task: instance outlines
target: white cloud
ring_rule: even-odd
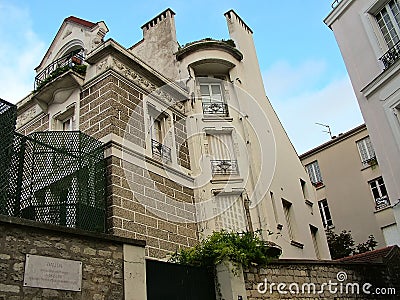
[[[292,142],[299,154],[301,154],[331,139],[328,134],[323,132],[326,128],[316,125],[317,122],[329,125],[333,135],[337,135],[363,123],[361,113],[348,76],[346,75],[341,78],[333,80],[322,86],[318,86],[311,83],[317,81],[319,76],[324,75],[324,68],[317,69],[314,73],[304,66],[313,64],[309,62],[298,68],[285,69],[292,71],[285,75],[283,70],[277,73],[283,72],[283,76],[275,77],[276,71],[275,67],[264,74],[264,81],[269,80],[278,86],[278,88],[271,87],[271,93],[267,94]],[[298,91],[295,96],[291,91],[292,89],[291,84],[293,84],[293,89]],[[279,86],[284,86],[288,91],[280,90]],[[316,66],[322,66],[317,63]]]
[[[40,61],[40,57],[44,54],[45,45],[33,31],[29,12],[25,9],[3,2],[0,5],[0,39],[2,44],[0,48],[0,98],[15,103],[20,100],[33,90],[33,83],[35,74],[34,69]]]

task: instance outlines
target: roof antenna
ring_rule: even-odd
[[[315,123],[315,124],[326,127],[328,130],[324,130],[322,131],[329,134],[331,139],[333,139],[332,133],[329,125],[319,123]]]

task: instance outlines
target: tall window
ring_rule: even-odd
[[[318,205],[323,223],[323,224],[325,228],[333,225],[333,223],[330,211],[328,205],[328,203],[326,199],[325,199],[318,201]]]
[[[377,210],[386,207],[390,205],[390,203],[386,188],[382,177],[379,177],[369,182],[370,187],[372,192],[375,203],[375,207]]]
[[[208,135],[209,150],[212,157],[211,164],[212,170],[212,174],[215,175],[238,174],[238,168],[237,161],[235,158],[234,150],[231,132],[225,132],[227,133],[209,134]]]
[[[248,230],[248,226],[245,207],[243,199],[241,195],[236,194],[218,195],[213,199],[214,205],[214,209],[213,213],[216,215],[215,220],[215,226],[217,231],[223,230],[237,232],[243,232]]]
[[[315,161],[305,166],[307,172],[313,185],[317,187],[322,185],[323,182],[321,172],[318,163],[318,161]]]
[[[286,200],[282,199],[282,204],[286,221],[286,223],[288,230],[289,238],[292,240],[294,240],[294,228],[292,212],[292,203],[291,203]]]
[[[148,107],[149,117],[149,128],[151,139],[151,145],[153,157],[157,159],[161,160],[165,162],[171,162],[171,149],[165,145],[166,141],[165,140],[166,125],[168,116],[167,114],[158,112],[156,109],[149,105]]]
[[[388,48],[392,48],[399,40],[400,34],[400,0],[391,0],[376,14],[376,18],[380,29],[382,33]]]
[[[203,108],[203,113],[206,115],[215,115],[228,116],[228,111],[227,106],[224,101],[221,84],[219,83],[200,83],[200,89]]]
[[[369,136],[361,140],[357,141],[357,145],[360,155],[363,166],[367,166],[374,162],[376,163],[376,159],[375,152],[374,150]]]
[[[318,228],[314,227],[316,226],[308,225],[310,226],[310,230],[312,238],[314,249],[317,259],[319,259],[321,258],[318,243],[318,237],[317,239],[318,232]]]

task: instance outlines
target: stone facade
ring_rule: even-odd
[[[113,133],[120,137],[125,138],[137,145],[145,148],[145,143],[143,105],[142,100],[144,95],[121,79],[114,74],[110,73],[98,79],[95,83],[89,86],[84,89],[81,94],[80,107],[80,123],[79,130],[98,139],[102,138],[108,134]]]
[[[140,241],[129,240],[105,235],[92,234],[78,230],[43,224],[8,217],[0,216],[0,271],[0,300],[9,300],[66,299],[91,299],[95,300],[106,299],[124,299],[124,257],[123,244],[129,244],[143,247],[144,243]],[[29,287],[23,286],[26,254],[31,254],[78,261],[82,261],[82,291],[80,292]]]
[[[109,233],[119,236],[147,240],[146,255],[158,258],[163,258],[182,247],[194,246],[197,242],[197,225],[192,222],[185,222],[183,216],[190,220],[194,220],[194,195],[193,190],[183,186],[169,179],[130,163],[124,162],[119,157],[108,157],[107,162],[108,186],[108,223]],[[168,221],[171,219],[178,220],[182,217],[181,222]],[[174,201],[172,206],[169,202]]]
[[[177,146],[176,150],[178,159],[178,164],[188,169],[190,169],[190,161],[189,150],[187,140],[187,135],[186,122],[185,118],[181,118],[176,114],[174,114],[174,122],[175,138]]]
[[[39,131],[45,131],[49,130],[49,115],[45,113],[42,113],[32,121],[26,126],[21,127],[18,131],[22,134],[24,135],[28,135],[31,133]]]
[[[393,265],[380,263],[340,263],[332,261],[307,261],[281,260],[269,264],[267,268],[263,269],[252,268],[251,270],[244,270],[244,276],[245,284],[248,300],[265,299],[348,299],[398,299],[396,295],[400,292],[400,287],[398,282],[393,274]],[[357,283],[359,287],[359,293],[356,292],[357,288],[353,291],[351,284]],[[284,293],[278,291],[278,284],[282,284],[281,289]],[[363,287],[371,293],[369,295],[363,292]],[[380,289],[381,294],[386,293],[385,295],[378,295],[376,288]],[[395,258],[396,264],[398,269],[398,258]],[[315,284],[315,294],[313,288],[310,284]],[[324,283],[323,293],[319,293]],[[267,287],[265,291],[265,279],[267,282]],[[333,283],[329,291],[329,283]],[[300,287],[298,294],[296,286]],[[293,284],[291,288],[292,294],[289,289],[291,284]],[[301,292],[304,284],[304,293]],[[368,283],[372,286],[363,285]],[[309,286],[311,289],[309,293]]]

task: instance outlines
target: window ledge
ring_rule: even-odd
[[[234,177],[236,178],[234,178],[226,177],[224,178],[215,178],[211,180],[210,179],[210,183],[214,184],[215,183],[242,183],[244,181],[243,178]],[[223,174],[222,176],[224,176]]]
[[[202,119],[203,122],[232,122],[233,120],[233,118],[232,117],[214,116],[204,116]]]
[[[305,199],[305,204],[307,204],[309,206],[313,207],[314,203],[311,201],[307,199]]]
[[[378,209],[375,210],[374,213],[378,213],[388,209],[393,207],[391,206],[390,204],[382,208]]]
[[[304,244],[303,244],[300,242],[293,240],[291,240],[290,243],[291,245],[296,247],[302,249],[304,248]]]

